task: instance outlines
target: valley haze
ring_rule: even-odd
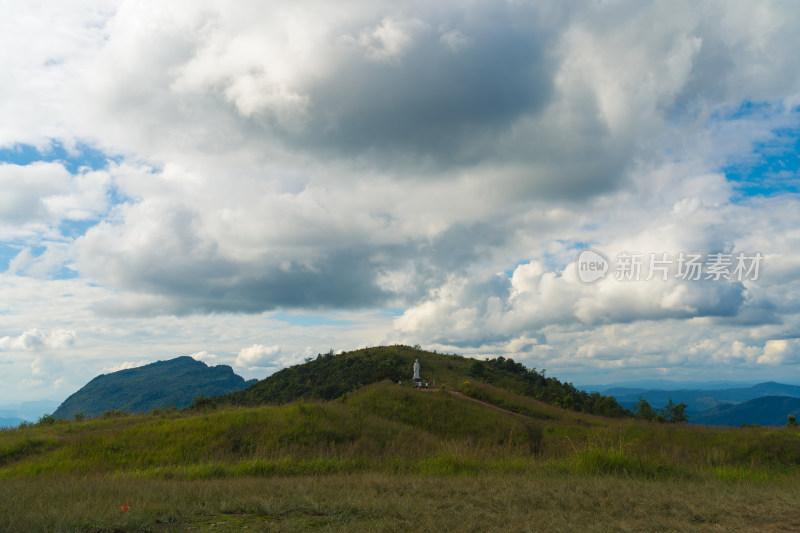
[[[0,402],[0,418],[21,419],[32,414],[25,402],[61,402],[97,376],[183,356],[230,368],[245,380],[262,379],[320,354],[402,344],[479,359],[506,357],[571,383],[606,384],[669,380],[685,388],[707,388],[696,383],[800,383],[800,61],[800,3],[783,1],[452,1],[235,2],[130,0],[5,2],[0,23]],[[594,263],[583,280],[578,259],[585,250]]]

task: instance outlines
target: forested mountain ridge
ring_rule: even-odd
[[[97,376],[63,402],[53,414],[57,418],[72,418],[76,415],[95,416],[111,410],[119,410],[131,412],[148,412],[154,409],[172,406],[179,408],[189,406],[197,396],[216,396],[245,388],[257,380],[247,381],[235,374],[230,366],[224,365],[210,366],[187,356],[177,358]]]

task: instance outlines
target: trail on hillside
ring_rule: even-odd
[[[517,416],[523,416],[518,413],[500,407],[471,397],[464,394],[460,392],[454,391],[447,391],[452,395],[472,401],[498,411],[511,414]]]

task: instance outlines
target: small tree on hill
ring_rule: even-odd
[[[205,397],[199,394],[194,400],[193,404],[190,407],[191,410],[203,411],[214,410],[217,406],[216,401],[212,398]]]
[[[688,422],[688,416],[686,416],[685,411],[687,405],[683,403],[678,404],[674,404],[670,397],[668,403],[663,410],[663,415],[666,421],[672,423],[680,423],[682,424]]]
[[[650,421],[656,417],[656,414],[647,400],[641,397],[640,397],[638,402],[634,409],[634,413],[635,417],[641,419]]]

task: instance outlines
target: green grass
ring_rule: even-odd
[[[466,531],[515,530],[524,531],[777,530],[800,526],[800,432],[795,428],[712,428],[604,418],[561,409],[484,384],[458,386],[465,397],[442,391],[419,391],[384,381],[350,393],[338,400],[255,407],[222,407],[200,411],[175,411],[35,425],[0,432],[0,531],[135,531],[248,529],[271,531],[318,529],[337,531],[396,531],[401,529]],[[131,499],[130,512],[119,508]]]
[[[544,469],[520,474],[431,475],[417,474],[402,475],[371,472],[348,474],[255,477],[203,480],[151,480],[125,475],[97,476],[54,476],[45,483],[29,477],[0,483],[0,531],[228,531],[232,530],[279,531],[317,530],[332,531],[468,531],[790,531],[800,525],[796,506],[800,498],[800,485],[790,479],[757,484],[733,483],[711,478],[680,480],[560,473]],[[120,508],[129,500],[130,510],[123,512]]]

